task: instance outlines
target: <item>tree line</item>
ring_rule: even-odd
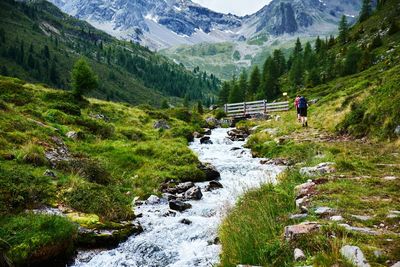
[[[381,38],[379,34],[368,44],[359,47],[352,43],[353,39],[358,39],[357,34],[354,36],[350,36],[350,27],[346,16],[342,16],[338,28],[338,37],[331,36],[324,39],[317,37],[314,43],[307,42],[303,45],[298,37],[291,53],[287,59],[280,49],[275,50],[265,61],[261,69],[257,65],[252,69],[249,74],[244,70],[239,77],[233,76],[232,80],[222,82],[221,89],[219,95],[219,102],[222,104],[266,99],[271,101],[281,96],[283,90],[289,93],[294,93],[299,89],[305,87],[313,87],[327,82],[336,78],[354,74],[358,72],[366,69],[372,65],[374,61],[374,57],[373,50],[381,46],[382,42]],[[365,21],[372,13],[371,0],[363,0],[362,8],[360,12],[359,22]],[[389,34],[397,33],[396,23],[392,22],[390,27]],[[342,50],[333,49],[337,44],[341,45]],[[384,4],[384,1],[378,1],[378,9]]]

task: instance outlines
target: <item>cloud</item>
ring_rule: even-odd
[[[197,3],[212,10],[224,13],[230,13],[242,16],[244,15],[251,14],[256,12],[272,0],[191,0]]]

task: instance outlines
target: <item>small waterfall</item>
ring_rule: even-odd
[[[190,144],[190,148],[197,154],[202,162],[208,162],[213,164],[221,174],[221,182],[224,188],[209,192],[204,191],[209,182],[196,184],[202,188],[203,198],[198,201],[190,201],[192,208],[182,213],[177,212],[175,216],[170,215],[167,200],[162,200],[159,204],[149,205],[145,204],[136,208],[136,213],[140,213],[144,216],[139,220],[145,230],[142,234],[130,237],[127,241],[122,243],[115,249],[103,251],[80,251],[73,265],[81,267],[97,266],[166,267],[214,266],[219,261],[220,245],[215,241],[219,225],[229,208],[233,206],[238,197],[247,190],[268,182],[276,183],[276,176],[285,168],[276,166],[260,164],[260,159],[252,158],[250,150],[243,148],[244,142],[233,142],[226,138],[228,129],[216,129],[212,131],[211,140],[214,144],[208,145],[203,145],[197,140]],[[181,224],[183,218],[191,221],[191,225]]]

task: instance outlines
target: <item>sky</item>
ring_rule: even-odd
[[[197,3],[214,11],[225,13],[230,13],[241,16],[254,13],[270,2],[272,0],[191,0]]]

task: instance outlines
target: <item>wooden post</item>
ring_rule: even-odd
[[[264,98],[263,102],[264,106],[264,114],[268,113],[267,112],[267,108],[266,101]]]
[[[227,114],[228,112],[228,107],[226,103],[224,106],[225,113]]]
[[[242,103],[244,104],[244,116],[246,116],[246,111],[247,107],[246,102]]]

